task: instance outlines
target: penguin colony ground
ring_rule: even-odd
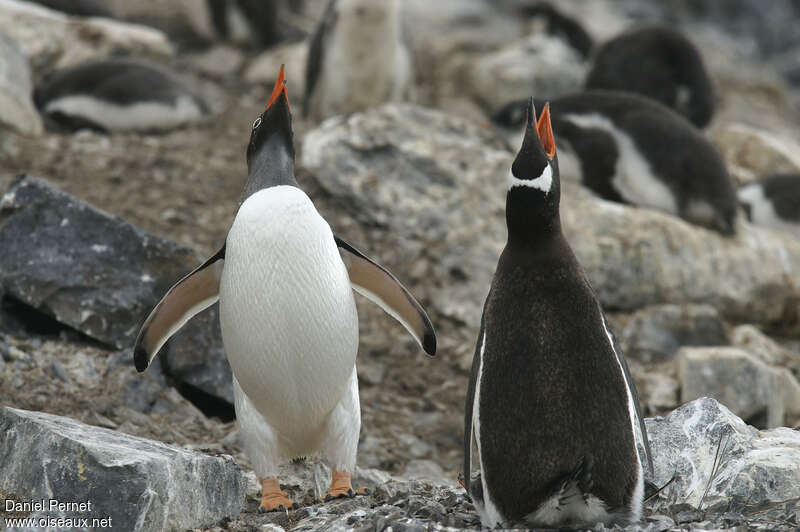
[[[764,177],[758,181],[740,187],[738,191],[738,197],[747,217],[753,224],[783,230],[800,239],[800,174],[777,174]]]
[[[603,44],[596,52],[585,83],[586,89],[606,89],[637,93],[657,101],[678,112],[698,127],[705,127],[711,120],[714,108],[713,93],[711,81],[698,50],[681,32],[666,26],[645,26],[628,31]]]
[[[560,188],[558,162],[548,106],[536,121],[532,98],[528,106],[525,138],[509,173],[506,206],[508,241],[502,253],[484,307],[468,389],[465,416],[463,482],[486,527],[586,525],[635,522],[640,518],[643,496],[643,469],[636,445],[638,439],[649,454],[646,432],[639,410],[638,396],[623,356],[607,326],[601,307],[561,230],[559,210]],[[473,438],[480,475],[471,486]]]
[[[105,131],[160,130],[173,128],[187,122],[197,120],[207,114],[207,105],[170,74],[160,68],[146,62],[123,59],[111,59],[87,63],[57,71],[35,89],[34,99],[37,106],[51,124],[61,128],[72,130],[87,128]]]
[[[352,289],[370,298],[403,324],[429,355],[436,353],[436,335],[426,312],[390,272],[335,235],[295,180],[292,117],[282,68],[266,110],[254,121],[247,151],[248,175],[240,206],[222,249],[173,286],[151,312],[140,330],[133,350],[136,369],[143,372],[169,338],[192,317],[218,300],[223,344],[233,372],[235,407],[245,450],[263,486],[260,511],[286,510],[294,505],[281,490],[277,476],[280,463],[322,452],[332,467],[332,482],[324,497],[328,499],[366,493],[364,489],[353,491],[350,478],[355,465],[360,426],[360,408],[355,364],[358,345],[358,321]]]

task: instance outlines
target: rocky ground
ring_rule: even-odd
[[[302,92],[302,45],[258,54],[219,44],[205,51],[176,50],[162,33],[127,32],[94,22],[92,46],[80,47],[85,31],[55,31],[24,51],[33,83],[59,58],[101,56],[122,48],[170,66],[211,104],[208,118],[166,134],[43,133],[38,126],[0,128],[0,296],[0,407],[0,464],[0,496],[21,500],[69,493],[100,502],[115,492],[114,478],[136,479],[127,497],[152,493],[135,504],[139,512],[118,516],[146,530],[176,528],[338,530],[478,528],[480,522],[455,481],[460,468],[464,397],[481,306],[504,239],[504,181],[515,149],[485,119],[494,106],[476,72],[500,64],[492,90],[498,102],[514,99],[519,84],[530,83],[548,93],[573,87],[585,66],[580,57],[545,80],[526,79],[515,64],[530,61],[532,72],[554,72],[569,52],[556,38],[539,47],[521,40],[531,28],[483,2],[415,2],[416,104],[393,104],[318,125],[294,117],[299,182],[337,233],[392,269],[428,309],[440,340],[436,359],[426,358],[399,325],[358,296],[361,337],[358,366],[362,419],[357,482],[374,488],[371,496],[323,504],[317,502],[329,472],[316,459],[286,466],[286,487],[302,507],[287,514],[257,514],[258,488],[237,438],[228,377],[213,313],[182,335],[142,377],[133,370],[130,344],[139,321],[172,281],[219,247],[234,216],[246,172],[244,153],[252,121],[267,101],[279,63],[286,60],[290,99]],[[647,505],[642,529],[714,528],[797,529],[800,490],[800,239],[740,223],[737,237],[729,239],[666,215],[598,200],[576,183],[564,183],[562,215],[565,231],[607,311],[634,373],[645,413],[648,419],[656,461],[655,482],[660,485],[677,473],[675,483]],[[725,21],[681,21],[703,52],[717,88],[718,112],[708,134],[724,155],[733,176],[742,182],[775,170],[800,170],[797,93],[791,86],[790,42],[768,56],[755,29],[748,49]],[[599,41],[638,20],[664,17],[656,3],[585,1],[571,5]],[[191,467],[211,488],[163,472]],[[20,28],[12,32],[0,2],[0,33],[33,39]],[[114,433],[39,416],[36,411],[64,416]],[[214,487],[234,502],[202,497]],[[126,439],[125,434],[174,445],[169,447]],[[732,411],[704,399],[676,407],[703,396],[713,396]],[[92,478],[84,492],[71,487]],[[176,493],[196,493],[190,503]],[[308,2],[312,15],[321,2]]]

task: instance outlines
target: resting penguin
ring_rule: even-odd
[[[744,185],[738,189],[738,198],[745,211],[747,218],[754,224],[783,230],[800,239],[800,174],[777,174],[765,177],[755,182]]]
[[[600,90],[579,92],[553,99],[550,107],[561,164],[561,174],[567,179],[576,179],[604,199],[660,210],[678,216],[692,223],[714,229],[726,235],[734,235],[737,210],[736,193],[724,163],[716,148],[690,123],[672,110],[652,100],[630,93]],[[519,120],[523,101],[502,109],[492,120],[506,127]]]
[[[643,467],[637,451],[637,439],[641,442],[649,463],[649,448],[635,388],[623,356],[608,327],[600,305],[561,230],[559,213],[560,185],[558,163],[547,105],[537,123],[532,98],[528,103],[525,139],[509,173],[506,206],[508,240],[499,260],[483,312],[466,400],[463,481],[486,527],[529,526],[533,527],[590,526],[597,522],[622,523],[639,520],[643,496]],[[473,437],[477,445],[476,461],[480,471],[479,487],[471,483]]]
[[[307,64],[303,114],[317,122],[331,116],[351,113],[373,107],[385,102],[407,100],[410,96],[412,77],[410,54],[404,42],[400,0],[330,0],[312,39]]]
[[[161,68],[145,62],[125,59],[110,59],[86,63],[56,71],[35,89],[34,101],[51,125],[68,129],[90,128],[103,131],[166,130],[201,118],[207,114],[208,108],[204,102],[170,74]]]
[[[360,411],[355,363],[358,345],[358,322],[352,289],[373,300],[408,329],[429,355],[435,354],[436,338],[430,320],[421,306],[390,272],[335,235],[295,180],[293,138],[289,103],[282,69],[266,109],[254,122],[247,151],[248,175],[240,206],[223,248],[172,287],[148,316],[139,333],[133,350],[136,369],[143,372],[167,340],[190,318],[218,300],[223,344],[232,369],[236,412],[244,447],[262,486],[261,511],[288,509],[293,504],[281,490],[277,477],[279,463],[321,451],[333,467],[332,482],[324,498],[354,496],[350,476],[355,465],[360,426]]]
[[[586,89],[603,89],[635,92],[658,101],[680,113],[698,127],[705,127],[711,120],[714,108],[712,83],[697,48],[680,32],[667,26],[645,26],[628,31],[603,44],[596,53],[585,83]]]

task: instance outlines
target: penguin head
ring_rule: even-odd
[[[279,185],[296,185],[294,174],[294,163],[295,153],[293,141],[292,118],[285,78],[284,66],[282,65],[270,98],[265,109],[253,122],[246,155],[248,170],[248,179],[243,195],[243,200],[253,193],[263,188]]]
[[[537,121],[533,98],[527,101],[526,114],[526,129],[521,147],[512,165],[508,178],[506,213],[509,237],[521,237],[528,238],[532,235],[549,234],[560,231],[559,209],[560,191],[560,182],[556,148],[550,117],[549,103],[546,103]]]

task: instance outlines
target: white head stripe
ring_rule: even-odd
[[[512,171],[509,171],[508,181],[508,186],[509,190],[514,187],[519,186],[524,186],[542,190],[546,195],[550,191],[552,184],[552,170],[550,165],[548,164],[544,169],[541,175],[534,179],[520,179],[514,176]]]

